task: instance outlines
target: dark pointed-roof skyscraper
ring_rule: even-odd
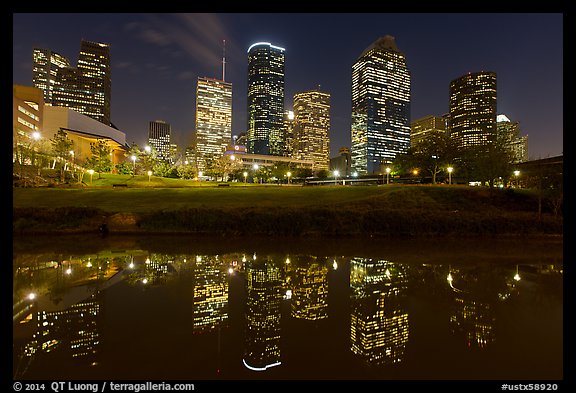
[[[283,125],[284,107],[284,79],[285,49],[266,42],[259,42],[250,46],[248,50],[248,105],[247,148],[250,153],[282,156],[285,149],[285,142]]]
[[[397,154],[406,152],[410,145],[410,75],[404,54],[400,51],[396,45],[394,37],[387,35],[380,38],[363,51],[352,67],[352,101],[351,150],[353,170],[361,174],[369,174],[380,173],[382,164],[391,162]]]

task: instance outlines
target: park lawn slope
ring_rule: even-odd
[[[538,215],[538,199],[532,192],[445,185],[330,186],[310,187],[288,186],[237,186],[231,187],[141,188],[132,187],[112,188],[13,188],[13,234],[97,232],[100,225],[105,224],[110,233],[179,233],[237,235],[346,236],[495,235],[562,234],[562,216],[555,217],[545,209],[543,214]]]

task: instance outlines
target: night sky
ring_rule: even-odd
[[[76,66],[81,39],[111,44],[112,82],[111,117],[114,124],[126,134],[127,143],[146,145],[149,121],[160,119],[171,124],[176,144],[188,144],[194,128],[196,79],[201,76],[222,78],[222,41],[226,40],[226,80],[233,83],[233,135],[246,131],[247,83],[247,49],[253,43],[263,41],[285,48],[285,108],[292,109],[294,93],[318,88],[331,94],[331,156],[335,156],[341,146],[350,146],[351,89],[351,67],[362,51],[381,36],[393,35],[399,49],[405,54],[411,75],[411,121],[430,114],[441,115],[448,112],[448,94],[450,81],[469,72],[492,71],[497,73],[498,93],[498,113],[506,114],[511,120],[520,122],[520,135],[529,135],[529,159],[536,159],[563,154],[563,15],[559,13],[508,13],[494,14],[423,13],[407,14],[361,13],[205,14],[136,14],[122,13],[100,14],[13,14],[13,84],[32,85],[32,51],[34,47],[50,49],[67,57]]]

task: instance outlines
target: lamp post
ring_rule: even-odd
[[[90,175],[90,185],[92,185],[92,180],[94,171],[93,169],[89,169],[88,172]]]
[[[453,167],[448,167],[447,170],[449,174],[449,185],[451,185],[451,175],[453,171]]]
[[[517,186],[519,186],[518,182],[518,178],[520,174],[520,171],[519,170],[515,170],[514,173],[516,181],[515,182],[516,184],[516,188],[520,188]]]
[[[291,172],[287,172],[286,176],[287,174],[288,184],[290,184],[290,182]]]
[[[245,185],[247,181],[247,178],[248,172],[246,171],[243,172],[244,180]]]
[[[149,182],[150,184],[150,179],[153,172],[150,170],[146,173],[148,174]]]
[[[335,180],[335,185],[339,184],[338,183],[338,179],[337,181],[339,175],[339,171],[338,170],[334,170],[333,173]]]
[[[390,167],[386,167],[385,171],[386,171],[387,178],[386,179],[386,184],[389,184],[389,175],[391,171],[391,168]]]
[[[131,158],[133,162],[133,176],[135,176],[135,166],[136,156],[134,155],[132,155]]]
[[[253,170],[256,172],[257,170],[258,172],[259,166],[258,164],[254,164],[253,166]],[[259,177],[259,182],[261,182],[260,175]]]

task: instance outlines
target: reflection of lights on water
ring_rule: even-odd
[[[277,362],[266,365],[263,367],[255,367],[248,365],[244,359],[242,361],[246,368],[247,368],[254,371],[264,371],[268,369],[269,368],[277,366],[281,364],[281,362]]]
[[[285,299],[289,300],[290,298],[291,300],[292,295],[292,291],[291,289],[287,289],[286,292]]]
[[[287,257],[285,262],[286,264],[290,264],[291,261],[290,261],[289,257]]]
[[[202,256],[196,256],[196,262],[198,263],[202,261]]]
[[[518,273],[517,272],[514,276],[514,280],[516,281],[520,281],[521,279]]]
[[[333,266],[332,264],[334,270],[337,270],[338,266],[337,262],[336,261],[335,259],[333,262]]]
[[[246,262],[246,259],[245,254],[242,258],[242,262]]]
[[[452,275],[451,274],[450,272],[447,277],[447,281],[450,283],[452,283],[453,279]]]
[[[256,253],[254,253],[253,256],[253,260],[256,260],[257,258]]]

